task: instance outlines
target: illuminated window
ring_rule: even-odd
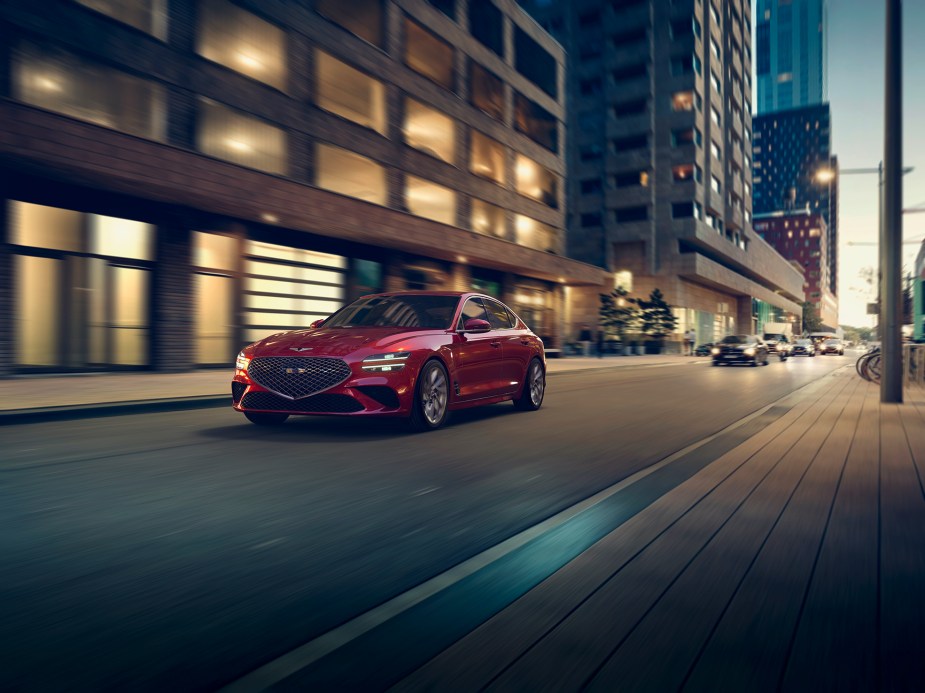
[[[11,224],[12,230],[11,243],[18,245],[79,252],[83,250],[81,239],[82,215],[76,211],[15,201],[11,201]]]
[[[694,93],[691,91],[682,91],[680,92],[675,92],[672,96],[672,111],[692,111],[694,107]]]
[[[409,98],[405,99],[405,117],[403,129],[403,136],[406,143],[410,146],[423,151],[448,163],[453,163],[455,152],[455,123],[451,118],[436,110]]]
[[[159,140],[166,139],[166,102],[163,88],[156,84],[83,59],[65,52],[24,44],[14,55],[13,84],[14,97],[26,103],[99,125],[123,131],[138,136]]]
[[[238,241],[234,237],[194,231],[193,236],[193,265],[201,268],[222,270],[231,272],[235,270],[238,256]]]
[[[517,243],[525,246],[544,251],[558,253],[559,249],[558,235],[555,228],[523,215],[516,215],[515,221],[516,239]]]
[[[683,164],[674,166],[672,169],[673,180],[676,182],[685,182],[691,180],[694,175],[694,164]]]
[[[720,125],[721,121],[719,112],[716,108],[711,106],[711,119],[716,125]]]
[[[385,89],[382,83],[322,51],[316,52],[317,93],[316,102],[321,108],[383,134],[386,132],[386,118]]]
[[[454,52],[452,47],[416,23],[406,18],[405,23],[405,62],[410,68],[431,79],[438,84],[450,90],[454,88]]]
[[[347,2],[340,0],[316,0],[314,4],[317,12],[359,37],[374,45],[382,47],[383,43],[383,34],[382,27],[383,19],[382,4],[381,0],[351,0]]]
[[[557,193],[557,180],[555,175],[529,158],[521,154],[517,154],[516,161],[516,188],[519,193],[528,196],[553,208],[558,208]]]
[[[90,238],[90,249],[92,253],[102,255],[143,260],[153,260],[154,227],[150,224],[131,220],[91,214],[89,218]]]
[[[277,174],[285,174],[287,169],[287,150],[286,135],[284,131],[258,119],[238,112],[208,99],[200,98],[197,134],[197,148],[205,154],[245,166]]]
[[[204,57],[250,77],[280,89],[285,88],[286,74],[286,38],[283,30],[261,19],[226,0],[203,0],[200,7],[201,17],[198,23],[199,28],[197,52]]]
[[[316,150],[316,184],[322,188],[384,206],[387,201],[386,174],[383,167],[370,159],[340,148],[318,143]]]
[[[412,214],[450,225],[456,225],[456,193],[450,189],[413,176],[406,176],[405,198],[408,211]]]
[[[474,197],[471,201],[471,229],[476,232],[501,238],[506,236],[505,226],[506,226],[504,209],[488,203]]]
[[[505,151],[502,145],[477,131],[473,130],[471,134],[470,165],[470,171],[476,174],[487,178],[501,185],[505,183]]]
[[[719,179],[715,176],[711,176],[711,189],[716,193],[721,193],[721,184]]]
[[[167,32],[167,21],[166,0],[76,0],[81,4],[85,6],[152,35],[162,40],[166,40]]]
[[[504,86],[502,80],[474,61],[470,61],[470,96],[472,104],[490,116],[498,120],[503,120],[504,106]]]
[[[515,111],[514,118],[514,125],[516,130],[526,135],[546,148],[554,152],[558,152],[558,136],[557,121],[553,115],[535,103],[518,93],[515,93],[514,104]]]

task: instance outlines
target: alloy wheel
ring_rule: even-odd
[[[529,379],[530,395],[531,402],[534,407],[539,407],[543,400],[544,395],[545,383],[543,375],[543,371],[539,363],[534,361],[531,366]]]
[[[447,380],[442,368],[433,363],[425,372],[421,390],[421,402],[423,413],[429,424],[436,426],[443,420],[446,409],[448,398],[448,389]]]

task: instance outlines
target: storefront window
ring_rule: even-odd
[[[98,215],[89,215],[90,229],[90,247],[93,254],[144,260],[153,260],[154,229],[152,225],[141,222],[130,220]]]

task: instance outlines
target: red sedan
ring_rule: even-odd
[[[398,292],[365,296],[306,329],[275,334],[245,348],[238,356],[232,386],[233,407],[257,425],[280,424],[293,414],[407,417],[417,429],[427,430],[441,427],[452,410],[510,400],[521,410],[537,410],[542,404],[545,388],[545,355],[542,341],[503,303],[482,294],[454,292]]]

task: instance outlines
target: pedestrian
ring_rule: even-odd
[[[590,356],[590,349],[593,338],[592,332],[588,324],[582,324],[579,334],[579,342],[581,343],[583,355],[586,357]]]
[[[693,356],[694,354],[694,348],[696,339],[696,335],[695,331],[691,329],[685,333],[685,349],[686,355]]]

